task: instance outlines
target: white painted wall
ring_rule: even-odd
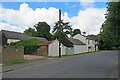
[[[48,47],[48,56],[59,56],[59,41],[57,40],[53,41]]]
[[[12,42],[16,42],[21,40],[13,39],[7,39],[7,43],[11,44],[10,43]]]
[[[74,55],[74,47],[66,47],[66,55]]]
[[[74,45],[74,54],[77,54],[87,52],[87,48],[86,45]]]
[[[87,44],[86,42],[88,52],[92,52],[95,51],[95,44],[96,44],[95,40],[86,39]],[[91,46],[90,50],[88,47],[90,47]]]
[[[75,50],[74,51],[76,55],[77,50],[79,52],[78,48],[79,49],[82,50],[83,49],[84,51],[84,48],[88,51],[86,52],[91,52],[95,51],[95,45],[99,42],[97,42],[94,40],[85,39],[87,38],[79,34],[78,34],[74,36],[73,37],[73,38],[78,39],[84,43],[86,44],[86,49],[84,45],[84,47],[77,46],[75,46]],[[96,46],[96,50],[98,50],[98,46]],[[89,46],[91,46],[91,49],[88,49]],[[89,45],[88,43],[89,40]]]
[[[66,55],[66,45],[65,47],[62,43],[61,46],[61,53],[62,55]]]
[[[78,39],[84,43],[86,43],[86,37],[83,36],[79,34],[78,34],[74,36],[73,37],[73,38]]]

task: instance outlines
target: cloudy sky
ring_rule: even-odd
[[[32,27],[39,22],[45,21],[46,22],[51,26],[51,31],[53,27],[55,22],[59,20],[58,17],[59,9],[63,10],[62,11],[62,19],[65,21],[69,21],[72,26],[73,29],[80,29],[83,33],[84,31],[88,34],[98,34],[101,26],[102,24],[105,20],[106,7],[106,2],[96,2],[92,1],[94,2],[3,2],[0,6],[0,31],[1,29],[13,31],[22,32],[30,27]]]

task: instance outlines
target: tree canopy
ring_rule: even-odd
[[[72,32],[72,36],[74,36],[78,34],[82,34],[81,33],[80,29],[74,29],[73,34]]]
[[[53,35],[52,39],[58,39],[59,41],[59,31],[58,31]],[[68,37],[66,33],[65,32],[61,32],[61,39],[65,39],[63,38]]]
[[[102,49],[112,49],[112,47],[116,47],[120,46],[120,30],[119,32],[120,28],[120,8],[119,10],[120,6],[120,1],[118,2],[108,2],[107,5],[108,5],[107,8],[106,20],[102,25],[101,31],[99,35],[99,48]]]
[[[36,32],[33,28],[29,28],[23,32],[26,34],[32,36],[36,36]]]
[[[70,22],[64,22],[62,19],[61,21],[61,31],[67,34],[71,35],[72,33],[72,29],[71,26],[73,25],[70,25]],[[52,32],[54,33],[58,31],[59,31],[59,22],[58,20],[55,24],[55,25]]]
[[[30,35],[30,36],[41,37],[48,39],[46,40],[51,40],[52,34],[50,32],[50,26],[45,22],[38,22],[35,26],[34,24],[34,29],[35,27],[36,31],[32,28],[30,28],[24,31],[24,33]]]

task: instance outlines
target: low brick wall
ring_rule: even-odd
[[[19,47],[9,46],[5,47],[7,48],[3,47],[2,48],[2,61],[16,60],[20,59],[24,59],[24,47],[20,46]]]
[[[48,56],[48,47],[46,46],[42,46],[38,48],[37,51],[37,55],[42,56]]]

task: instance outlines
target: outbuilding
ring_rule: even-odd
[[[40,44],[40,46],[37,50],[37,55],[44,56],[59,56],[59,41],[57,39],[55,40],[43,42],[44,43]]]
[[[70,38],[65,38],[61,40],[62,45],[61,43],[61,49],[62,55],[74,55],[74,48],[73,44],[70,40]]]

